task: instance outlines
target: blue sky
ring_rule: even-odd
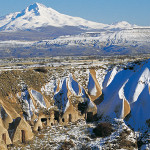
[[[68,15],[81,17],[88,20],[104,23],[110,24],[115,22],[124,21],[128,21],[129,23],[134,24],[146,26],[150,26],[150,0],[0,0],[0,16],[2,16],[13,12],[20,11],[24,9],[31,4],[38,2],[43,4],[56,10],[60,12]]]

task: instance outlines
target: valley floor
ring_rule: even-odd
[[[66,126],[56,125],[58,126],[49,127],[42,130],[36,134],[35,138],[31,142],[24,144],[16,144],[12,146],[14,147],[9,147],[9,150],[42,150],[40,149],[47,150],[51,150],[49,149],[56,150],[60,149],[65,150],[69,149],[76,150],[86,150],[113,149],[137,149],[137,138],[133,131],[128,128],[123,121],[124,120],[115,120],[113,125],[114,131],[110,136],[104,138],[96,137],[93,132],[93,129],[96,125],[96,123],[87,123],[83,120],[79,120],[79,121],[75,123],[71,123]]]
[[[7,145],[8,150],[114,150],[119,149],[134,150],[138,149],[145,150],[150,150],[150,123],[149,114],[150,78],[150,60],[146,57],[133,57],[121,56],[119,57],[114,57],[99,58],[93,57],[66,57],[46,58],[24,59],[6,59],[0,60],[0,84],[1,88],[0,93],[1,99],[0,104],[1,126],[8,129],[9,137],[11,132],[10,124],[16,123],[19,118],[31,127],[26,128],[21,124],[15,133],[21,133],[30,129],[33,134],[33,139],[25,140],[25,142],[19,140]],[[98,124],[104,122],[111,122],[113,130],[110,136],[103,137],[97,137],[93,130]],[[87,123],[87,113],[92,113],[92,121]],[[60,112],[57,120],[55,114],[56,110],[52,110],[56,107]],[[14,114],[6,107],[9,102]],[[97,112],[96,117],[97,121],[92,122],[94,117],[95,111]],[[12,123],[6,120],[8,115],[12,119]],[[81,104],[86,104],[86,107],[80,109]],[[46,119],[46,125],[45,123],[42,119]],[[23,116],[23,111],[27,114]],[[62,116],[62,112],[67,115]],[[3,143],[6,138],[2,138]],[[16,113],[19,117],[16,119]],[[4,134],[2,131],[1,138]],[[13,142],[13,135],[11,138]],[[49,125],[47,122],[50,120]]]

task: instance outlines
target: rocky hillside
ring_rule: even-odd
[[[113,146],[109,145],[112,149],[115,144],[117,135],[121,137],[125,129],[134,131],[124,133],[128,136],[127,141],[134,142],[134,148],[141,147],[149,147],[148,138],[143,140],[142,135],[149,137],[150,125],[150,114],[149,109],[150,105],[149,101],[150,97],[150,60],[148,59],[142,61],[138,60],[133,62],[123,61],[119,63],[113,63],[109,61],[103,61],[92,64],[82,64],[72,63],[71,66],[60,65],[40,67],[34,66],[24,69],[22,65],[21,67],[16,69],[9,69],[5,67],[1,68],[0,77],[0,124],[1,128],[0,132],[1,136],[0,141],[1,142],[0,147],[6,149],[6,145],[14,144],[19,142],[24,143],[33,139],[37,132],[45,130],[48,126],[50,128],[54,126],[66,126],[71,123],[76,123],[81,121],[91,122],[95,121],[100,122],[110,122],[114,127],[113,132],[109,140],[99,142],[97,141],[95,146],[102,147],[108,146],[105,142],[114,139]],[[85,142],[89,147],[94,148],[94,145],[90,144],[92,139],[89,139],[89,142]],[[78,139],[74,140],[74,147],[79,148],[77,142]],[[97,136],[91,131],[90,129],[91,136]],[[82,126],[79,125],[78,132],[82,132],[80,130]],[[47,137],[51,137],[50,133],[46,133]],[[70,130],[65,131],[69,134]],[[133,138],[131,141],[129,137]],[[71,127],[75,128],[77,127],[73,126]],[[140,142],[136,139],[140,139]],[[121,140],[119,145],[121,146]],[[57,150],[58,147],[55,145]]]

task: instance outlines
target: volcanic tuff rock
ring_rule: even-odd
[[[17,70],[8,71],[8,70],[1,72],[2,81],[9,76],[9,83],[13,82],[10,88],[4,91],[6,83],[8,87],[7,79],[5,83],[1,83],[1,96],[0,101],[1,107],[0,111],[2,131],[1,132],[2,137],[1,142],[8,144],[14,143],[18,141],[24,142],[33,138],[33,131],[38,131],[47,126],[52,126],[59,123],[59,124],[66,125],[70,122],[74,122],[80,119],[84,119],[92,122],[96,115],[103,120],[113,122],[114,118],[121,119],[125,119],[125,122],[135,131],[139,131],[142,133],[149,130],[149,123],[150,117],[149,109],[150,105],[149,101],[150,97],[150,60],[147,60],[130,63],[125,65],[117,66],[111,69],[108,67],[104,68],[100,66],[89,66],[83,69],[79,66],[78,69],[73,68],[68,70],[58,70],[61,68],[44,71],[39,69],[25,71]],[[54,75],[50,73],[55,72]],[[32,84],[36,84],[36,86]]]

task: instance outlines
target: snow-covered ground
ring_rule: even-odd
[[[44,129],[39,133],[37,135],[30,145],[24,145],[26,149],[30,149],[37,145],[38,145],[39,150],[42,144],[47,148],[51,148],[51,145],[55,149],[59,149],[63,144],[65,142],[70,142],[76,147],[72,149],[81,149],[83,145],[85,148],[90,147],[93,149],[109,149],[110,147],[115,149],[119,149],[121,145],[119,140],[125,133],[125,139],[131,142],[136,143],[138,137],[138,141],[143,141],[143,147],[149,148],[149,115],[150,117],[149,109],[150,105],[149,101],[150,97],[150,59],[143,60],[141,61],[137,59],[136,61],[130,62],[132,60],[126,59],[122,60],[119,65],[117,59],[115,63],[108,59],[107,61],[104,60],[100,62],[96,60],[86,64],[78,63],[64,62],[68,65],[53,67],[48,68],[45,64],[45,68],[47,69],[47,83],[42,86],[41,91],[30,90],[31,95],[40,106],[45,108],[46,104],[42,95],[43,94],[49,96],[54,102],[52,107],[56,106],[61,111],[65,113],[66,111],[72,103],[69,96],[80,96],[81,102],[88,102],[88,107],[93,108],[97,107],[97,114],[100,119],[99,121],[105,121],[110,122],[114,125],[115,130],[112,135],[106,138],[93,138],[92,128],[95,127],[95,123],[87,124],[83,121],[80,121],[77,123],[70,124],[67,126],[56,125],[51,128]],[[29,115],[29,121],[32,114],[30,111],[35,108],[32,108],[32,103],[27,90],[23,90],[19,98],[22,99],[27,107],[25,109]],[[99,103],[94,102],[90,96],[96,96],[98,89],[98,82],[102,90],[102,95],[97,99],[101,102]],[[134,130],[132,132],[129,127]],[[136,149],[136,146],[133,147]]]
[[[108,31],[88,33],[84,33],[77,35],[63,36],[53,39],[49,39],[38,41],[17,41],[13,40],[9,41],[0,41],[0,47],[9,47],[34,47],[39,47],[43,48],[48,47],[67,47],[65,48],[72,47],[77,47],[75,46],[84,47],[94,47],[98,49],[102,49],[104,47],[108,47],[112,45],[127,47],[125,46],[131,46],[131,47],[136,49],[138,47],[145,46],[149,46],[150,40],[150,29],[142,29],[138,28],[136,29],[130,29],[119,31],[108,32]]]
[[[116,130],[109,136],[104,138],[96,137],[95,137],[93,133],[93,129],[96,125],[93,123],[86,124],[86,122],[82,120],[79,120],[79,121],[75,123],[71,123],[67,126],[61,126],[61,125],[49,127],[39,132],[31,143],[23,145],[18,145],[11,148],[9,149],[14,150],[18,150],[21,148],[23,148],[27,150],[34,149],[51,149],[56,150],[61,149],[62,145],[66,144],[67,147],[66,141],[70,143],[68,145],[71,147],[67,149],[73,150],[88,149],[96,150],[107,149],[120,149],[122,148],[127,149],[131,146],[127,145],[125,146],[128,148],[124,148],[126,147],[122,145],[119,145],[119,137],[123,134],[121,133],[127,132],[125,139],[133,143],[136,143],[136,137],[134,133],[128,128],[122,120],[116,120],[113,125],[113,128]],[[136,149],[138,148],[133,148]]]
[[[97,33],[90,34],[88,33],[84,33],[79,35],[71,36],[67,36],[59,37],[53,40],[44,40],[36,43],[36,42],[32,45],[40,46],[44,45],[51,46],[55,45],[66,46],[70,47],[73,46],[81,45],[86,47],[87,45],[99,48],[103,46],[115,45],[122,46],[120,45],[129,46],[135,46],[135,47],[139,45],[139,46],[146,45],[149,43],[150,43],[150,29],[142,29],[139,28],[135,29],[126,30],[111,32],[105,31]]]
[[[19,41],[13,40],[9,40],[7,41],[0,41],[0,47],[5,47],[3,46],[7,47],[11,47],[9,46],[16,47],[22,47],[29,46],[33,45],[35,41],[34,42],[28,41]]]

